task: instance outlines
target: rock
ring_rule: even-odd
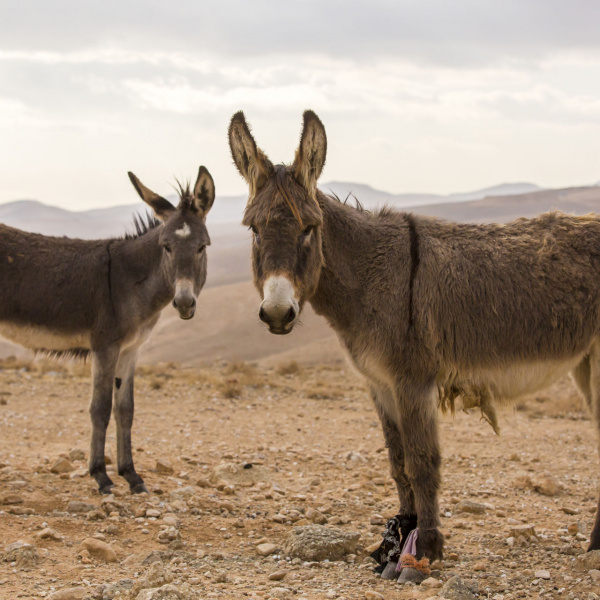
[[[594,550],[576,557],[574,563],[575,568],[579,570],[589,571],[595,569],[600,571],[600,550]]]
[[[23,503],[24,499],[20,495],[12,493],[10,493],[3,496],[0,501],[0,504],[5,505],[12,505],[19,504]]]
[[[173,581],[174,577],[170,569],[164,567],[161,556],[161,552],[154,551],[144,559],[143,564],[150,564],[150,567],[144,576],[136,580],[130,592],[130,598],[136,598],[142,590],[152,588],[159,588]]]
[[[510,536],[516,539],[520,536],[528,540],[537,535],[535,531],[534,526],[529,524],[524,525],[520,525],[516,526],[510,528]]]
[[[46,600],[82,600],[84,596],[90,592],[90,588],[82,586],[77,587],[67,588],[55,592],[46,597]]]
[[[550,571],[546,570],[536,570],[534,576],[537,579],[542,579],[547,580],[551,579]]]
[[[328,519],[324,514],[317,510],[310,509],[306,511],[306,518],[312,522],[316,524],[322,525],[326,523]]]
[[[81,461],[85,460],[85,454],[84,450],[80,449],[72,449],[71,451],[70,449],[68,456],[69,456],[69,460],[74,462],[77,461]]]
[[[160,510],[154,509],[147,509],[145,512],[145,516],[148,518],[159,518],[162,514]]]
[[[194,496],[197,491],[195,487],[191,486],[185,486],[172,490],[169,495],[171,501],[185,501],[189,500],[193,496]]]
[[[46,527],[37,533],[36,537],[40,539],[45,539],[53,541],[59,541],[63,538],[57,532],[50,528]]]
[[[321,561],[326,559],[335,560],[341,559],[347,554],[355,552],[361,533],[317,525],[308,525],[299,527],[294,527],[287,537],[284,548],[286,554],[293,558],[299,558],[306,561]]]
[[[543,495],[548,496],[556,496],[560,494],[562,490],[562,486],[558,482],[553,475],[546,473],[534,480],[532,486],[535,491]]]
[[[428,588],[430,589],[441,588],[443,584],[441,581],[432,577],[428,577],[427,579],[423,580],[420,584],[422,588]]]
[[[102,600],[106,600],[121,599],[127,597],[127,592],[132,589],[134,584],[133,580],[129,579],[123,579],[113,583],[109,584],[104,587],[102,596]]]
[[[178,540],[180,536],[178,529],[174,527],[168,527],[158,532],[157,538],[160,543],[168,543],[172,541]]]
[[[275,553],[277,551],[277,547],[275,544],[269,543],[263,543],[256,546],[257,552],[262,556],[268,556]]]
[[[447,581],[443,586],[441,592],[442,597],[448,600],[476,600],[475,596],[462,580],[459,576],[454,576]]]
[[[269,594],[269,598],[273,599],[282,600],[289,598],[292,594],[291,590],[281,587],[275,587],[270,590]]]
[[[38,559],[37,548],[33,545],[20,540],[6,546],[3,561],[16,563],[16,567],[24,569],[34,567]]]
[[[71,462],[65,458],[59,457],[50,468],[50,472],[57,474],[67,473],[76,469]]]
[[[167,584],[159,588],[144,589],[136,596],[135,600],[200,600],[200,595],[189,586],[186,584],[179,585]]]
[[[477,562],[472,566],[473,571],[485,571],[486,569],[486,564],[482,562]]]
[[[270,574],[269,576],[269,580],[275,581],[279,581],[283,580],[286,576],[287,575],[287,571],[281,570]]]
[[[559,509],[563,512],[568,515],[575,515],[579,513],[581,509],[575,509],[570,507],[564,506],[563,506]]]
[[[480,514],[484,514],[486,511],[486,506],[483,504],[475,502],[468,500],[463,500],[455,505],[454,510],[455,513]]]
[[[593,569],[588,572],[588,573],[594,582],[600,582],[600,570],[596,569]]]
[[[365,600],[384,600],[385,598],[382,594],[373,590],[368,590],[366,591],[365,592]]]
[[[155,469],[157,473],[166,474],[174,474],[174,468],[168,460],[164,459],[157,459]]]
[[[73,513],[86,513],[97,509],[97,506],[93,504],[81,501],[73,500],[68,503],[67,507],[67,511]]]
[[[370,519],[369,523],[372,525],[385,525],[386,521],[386,520],[383,516],[378,514],[375,514],[370,517]]]
[[[82,542],[79,551],[85,550],[93,557],[108,562],[117,562],[116,554],[109,544],[95,538],[87,538]]]

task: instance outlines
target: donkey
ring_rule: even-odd
[[[439,529],[440,453],[436,403],[452,408],[458,395],[471,406],[477,405],[495,426],[494,405],[540,389],[571,371],[600,430],[600,216],[573,217],[556,212],[507,224],[461,224],[385,209],[373,213],[349,206],[316,188],[326,157],[327,142],[324,126],[313,111],[305,111],[299,147],[292,165],[273,165],[256,144],[242,112],[235,113],[229,126],[229,143],[235,165],[250,188],[243,221],[253,232],[252,257],[254,280],[262,299],[258,315],[274,335],[291,332],[306,301],[329,321],[357,369],[366,377],[382,426],[401,507],[396,522],[400,551],[410,531],[416,528],[415,558],[439,559],[443,554],[443,537]],[[600,549],[600,517],[597,512],[588,550]]]
[[[110,494],[113,483],[106,472],[104,448],[106,432],[112,409],[116,420],[118,473],[128,481],[132,493],[147,492],[143,480],[134,468],[131,446],[131,430],[134,414],[134,374],[139,347],[148,337],[159,318],[160,312],[171,301],[183,320],[194,317],[197,297],[206,280],[207,266],[206,247],[211,243],[204,220],[214,201],[215,189],[213,180],[207,169],[201,166],[193,192],[189,186],[179,186],[180,199],[177,209],[167,200],[148,189],[130,171],[129,176],[140,197],[151,207],[156,218],[135,219],[136,233],[119,239],[85,240],[43,236],[0,225],[0,335],[36,351],[57,356],[85,357],[91,353],[92,373],[92,394],[90,408],[92,431],[89,471],[96,481],[102,494]]]

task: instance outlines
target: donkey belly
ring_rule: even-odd
[[[490,369],[474,369],[461,372],[455,380],[453,385],[467,394],[471,393],[475,395],[483,393],[496,400],[511,400],[523,395],[535,392],[549,386],[557,380],[572,371],[582,361],[583,355],[562,360],[526,362]]]
[[[54,330],[39,326],[13,324],[5,321],[0,321],[0,335],[12,341],[30,349],[37,350],[67,351],[74,349],[90,349],[90,332],[67,333]]]

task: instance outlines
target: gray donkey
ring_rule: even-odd
[[[443,542],[439,518],[440,454],[436,403],[451,408],[459,395],[469,407],[477,405],[495,426],[494,405],[542,388],[571,371],[600,429],[600,215],[577,217],[553,213],[504,225],[459,224],[386,209],[373,213],[354,208],[318,190],[317,183],[326,159],[326,134],[320,119],[311,111],[306,111],[299,147],[292,165],[274,165],[256,145],[242,112],[233,115],[228,133],[233,160],[251,190],[243,221],[253,232],[252,260],[255,283],[263,299],[258,315],[274,334],[289,334],[307,300],[332,326],[357,369],[367,378],[382,425],[401,508],[396,522],[401,547],[410,531],[416,527],[416,558],[442,558]],[[588,550],[600,549],[600,517],[597,513]]]
[[[214,181],[205,167],[200,167],[194,190],[180,186],[180,201],[177,209],[167,200],[148,189],[130,172],[129,176],[140,197],[150,206],[159,221],[135,219],[136,233],[122,238],[93,241],[43,236],[0,225],[0,334],[26,347],[55,355],[85,356],[92,353],[92,394],[90,412],[93,426],[89,467],[90,474],[96,479],[101,493],[110,493],[113,483],[106,473],[105,456],[105,438],[113,401],[117,432],[118,473],[126,479],[133,494],[147,491],[142,478],[135,472],[131,448],[131,430],[134,413],[134,374],[139,347],[147,338],[158,320],[161,310],[171,301],[183,320],[194,317],[197,296],[205,283],[207,269],[206,246],[211,243],[204,220],[213,203],[215,195]]]

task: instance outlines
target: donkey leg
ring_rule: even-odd
[[[600,434],[600,342],[596,342],[592,347],[589,356],[585,357],[572,373],[576,383],[581,390],[585,398],[593,420],[595,422],[598,433]],[[590,541],[587,551],[600,550],[600,500],[599,498],[596,514],[595,523],[590,536]]]
[[[373,390],[374,401],[381,423],[390,463],[391,474],[396,484],[399,500],[399,510],[398,514],[414,520],[415,527],[417,519],[415,507],[414,493],[405,471],[405,465],[404,448],[400,431],[396,423],[385,411],[384,407],[389,406],[394,402],[392,392],[383,390]]]
[[[440,523],[439,515],[438,492],[441,480],[440,469],[441,464],[436,405],[433,395],[433,390],[430,386],[404,385],[398,391],[399,427],[404,449],[405,471],[412,489],[418,521],[417,558],[426,557],[433,560],[443,558],[443,536],[439,530]]]
[[[120,356],[117,364],[114,382],[114,400],[113,413],[115,417],[117,437],[117,453],[118,473],[126,479],[129,484],[132,493],[140,493],[148,491],[142,479],[135,470],[133,461],[131,445],[131,431],[134,415],[134,376],[137,359],[137,348],[124,351]]]
[[[109,348],[101,351],[92,351],[92,397],[90,407],[90,412],[92,423],[92,432],[89,469],[90,474],[97,481],[100,493],[105,494],[110,494],[113,483],[106,473],[105,454],[105,447],[106,431],[110,418],[112,403],[112,386],[118,355],[118,348]]]

